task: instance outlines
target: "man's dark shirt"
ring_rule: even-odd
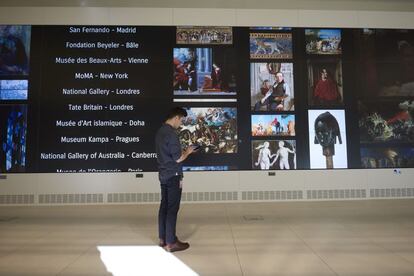
[[[165,184],[167,180],[173,177],[178,175],[182,177],[183,175],[182,168],[182,164],[176,162],[181,156],[182,152],[181,145],[177,134],[174,128],[168,124],[163,124],[157,132],[155,140],[156,147],[158,168],[159,174],[159,179],[161,184]]]

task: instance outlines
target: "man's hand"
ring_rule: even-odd
[[[195,150],[193,146],[188,146],[190,147],[187,147],[185,151],[183,151],[180,157],[176,162],[179,163],[183,162],[188,156],[194,152],[195,152]]]

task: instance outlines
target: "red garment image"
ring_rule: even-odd
[[[314,95],[315,98],[322,102],[331,102],[339,100],[340,98],[336,83],[332,80],[328,79],[324,80],[319,80],[315,86]]]
[[[399,120],[404,121],[408,121],[410,118],[410,114],[406,111],[402,111],[398,113],[393,117],[387,120],[387,123],[390,124],[391,124]]]

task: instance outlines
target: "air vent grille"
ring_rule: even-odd
[[[110,203],[135,203],[154,202],[159,202],[160,200],[160,193],[111,193],[107,195],[107,202]]]
[[[388,188],[384,189],[370,189],[370,197],[375,198],[389,198],[410,197],[414,197],[414,188]]]
[[[307,190],[307,199],[357,199],[366,198],[367,194],[365,189],[336,189],[334,190]]]
[[[228,192],[186,192],[182,194],[182,201],[189,202],[211,201],[234,201],[238,200],[238,192],[236,191],[230,192],[232,191]]]
[[[242,200],[298,200],[303,199],[303,192],[299,190],[294,190],[290,191],[243,191],[242,194]]]
[[[20,195],[0,195],[0,204],[34,204],[35,195],[31,194],[24,194]]]
[[[38,198],[39,200],[39,204],[90,204],[103,203],[103,194],[40,194]]]

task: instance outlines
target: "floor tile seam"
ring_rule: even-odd
[[[406,225],[401,222],[399,222],[398,225],[399,225],[405,229],[409,230],[414,231],[414,225],[412,226]]]
[[[112,227],[110,227],[112,228],[108,230],[107,234],[104,235],[104,236],[97,240],[95,246],[101,242],[101,241],[105,241],[108,238],[114,233],[118,233],[121,231],[117,231],[121,228],[122,228],[122,225],[116,225]]]
[[[76,257],[60,270],[56,275],[60,275],[62,273],[73,264],[86,253],[92,248],[96,245],[92,245],[83,251]]]
[[[226,204],[224,207],[225,208],[225,212],[230,231],[232,237],[234,249],[235,249],[238,263],[239,265],[240,271],[242,276],[244,276],[244,274],[240,259],[240,258],[237,247],[234,234],[233,231],[231,222],[229,216],[227,206]]]
[[[59,275],[61,274],[68,268],[72,265],[83,256],[90,250],[95,247],[96,247],[100,240],[104,240],[110,236],[113,232],[114,231],[109,231],[106,235],[99,240],[95,242],[95,243],[91,245],[81,253],[72,261],[68,264],[55,275]],[[114,230],[120,227],[119,226],[119,225],[113,227]]]
[[[397,256],[402,259],[406,262],[413,266],[414,266],[414,261],[412,261],[403,256],[389,248],[386,247],[377,242],[371,238],[369,237],[367,237],[363,239],[365,239],[370,243],[377,247],[378,247],[391,254]],[[358,234],[356,231],[350,228],[348,230],[354,233],[354,234]],[[347,228],[346,224],[344,224],[344,227]]]
[[[5,254],[6,255],[0,256],[0,259],[7,257],[12,254],[16,253],[17,251],[21,249],[24,250],[25,248],[29,248],[31,246],[29,245],[22,245],[24,246],[20,246],[16,248],[10,252]],[[34,242],[37,242],[41,240],[52,232],[53,231],[49,231],[49,232],[43,234],[35,238]]]
[[[299,239],[304,243],[306,247],[322,261],[334,275],[339,276],[339,275],[324,259],[308,244],[293,228],[288,222],[287,224],[289,228],[297,237]]]

